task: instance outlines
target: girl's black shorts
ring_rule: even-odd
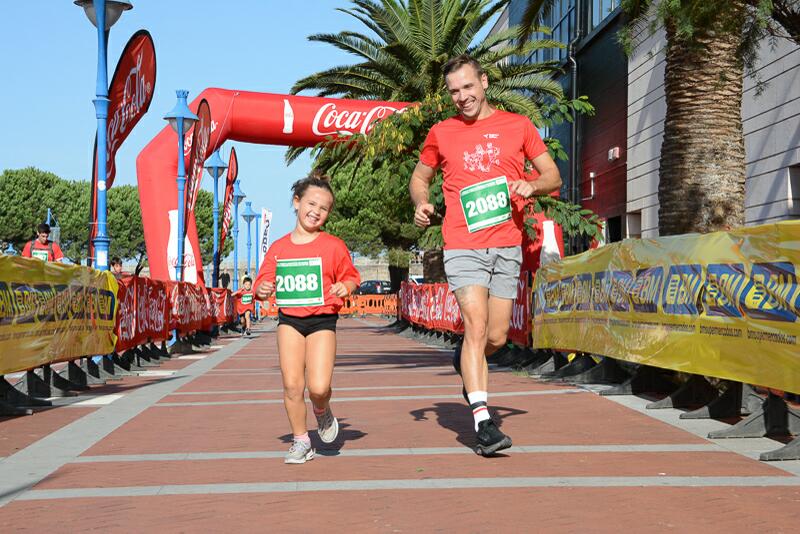
[[[318,331],[327,330],[336,331],[336,325],[338,318],[338,314],[326,314],[314,315],[306,317],[297,317],[286,315],[280,309],[278,312],[278,326],[282,325],[286,325],[293,328],[305,337]]]

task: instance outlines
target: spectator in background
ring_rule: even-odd
[[[52,261],[63,262],[64,255],[58,244],[49,240],[50,231],[50,227],[47,223],[38,224],[37,231],[37,237],[25,244],[22,254],[23,257],[36,258],[46,261]]]
[[[118,257],[113,257],[110,264],[110,268],[111,272],[116,278],[120,278],[123,276],[129,275],[129,273],[123,271],[121,259]]]

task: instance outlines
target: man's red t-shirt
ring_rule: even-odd
[[[446,211],[442,229],[445,249],[474,249],[496,247],[519,246],[522,241],[522,208],[525,200],[515,195],[507,202],[507,186],[503,185],[502,176],[507,182],[538,179],[538,173],[529,174],[524,171],[525,159],[532,160],[548,150],[530,119],[520,115],[495,109],[489,117],[468,123],[459,115],[436,124],[429,132],[420,155],[420,161],[429,167],[442,169],[444,178],[443,189]],[[510,206],[510,214],[496,216],[498,207]],[[496,223],[480,217],[495,214]]]
[[[348,249],[342,240],[324,232],[320,232],[314,240],[306,244],[294,244],[289,233],[272,244],[266,254],[255,281],[256,289],[263,281],[275,283],[277,304],[284,314],[296,317],[306,317],[314,315],[337,313],[343,304],[343,300],[330,294],[330,288],[333,283],[351,281],[358,286],[360,282],[360,275],[353,265]]]
[[[253,315],[255,312],[255,296],[252,288],[249,290],[241,289],[232,295],[236,298],[237,314],[239,315],[243,314],[247,311],[250,311]]]
[[[56,261],[61,260],[64,256],[62,251],[57,243],[50,241],[43,245],[37,238],[32,241],[27,242],[23,249],[22,256],[25,257],[34,257],[46,261]]]

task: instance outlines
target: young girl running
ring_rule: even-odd
[[[251,336],[251,323],[252,317],[255,313],[255,304],[253,291],[251,287],[252,281],[250,277],[243,278],[243,288],[232,294],[236,299],[237,314],[239,315],[242,331],[242,336]]]
[[[307,387],[318,425],[317,431],[322,442],[331,444],[338,436],[338,421],[332,414],[329,402],[332,394],[331,385],[336,349],[335,329],[342,300],[358,287],[360,278],[343,241],[322,231],[334,203],[333,193],[327,180],[315,176],[298,180],[292,187],[293,205],[297,215],[297,222],[293,231],[275,242],[266,253],[255,282],[257,299],[264,300],[274,294],[279,308],[277,334],[279,357],[284,389],[284,402],[293,434],[293,443],[285,458],[286,463],[299,464],[312,459],[315,454],[307,431],[304,392]]]

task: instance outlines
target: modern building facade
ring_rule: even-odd
[[[617,41],[617,34],[625,21],[617,0],[556,0],[545,22],[553,31],[550,37],[563,43],[565,49],[540,51],[525,60],[558,62],[564,70],[559,78],[567,95],[586,95],[598,111],[593,117],[579,117],[574,127],[567,123],[544,133],[559,139],[573,159],[559,164],[566,183],[561,195],[589,208],[606,220],[607,239],[612,242],[627,238],[658,236],[658,168],[666,107],[664,94],[665,38],[663,31],[643,39],[631,57],[626,56]],[[746,78],[742,112],[746,151],[746,225],[800,217],[800,48],[784,38],[762,42],[756,73]],[[520,22],[528,0],[512,0],[492,31],[497,31]]]

